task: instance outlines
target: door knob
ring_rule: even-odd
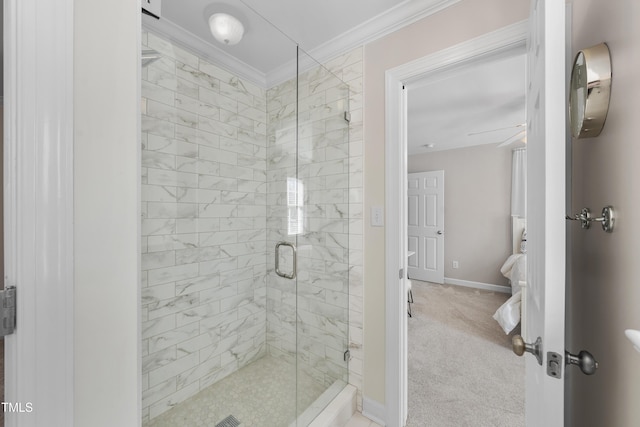
[[[596,371],[599,365],[598,363],[590,352],[583,350],[579,352],[577,356],[572,354],[568,352],[565,353],[566,357],[566,364],[579,366],[582,372],[587,375],[593,375]]]
[[[539,364],[542,365],[542,341],[541,337],[538,337],[535,343],[531,344],[525,342],[523,338],[519,335],[515,335],[512,339],[512,345],[513,351],[516,355],[521,356],[526,352],[533,354],[536,358]]]
[[[438,230],[437,233],[438,235],[442,235],[443,233],[443,231],[442,230]]]

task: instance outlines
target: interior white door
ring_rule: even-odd
[[[565,81],[566,43],[565,1],[549,0],[532,0],[531,7],[528,49],[527,114],[528,186],[527,204],[528,226],[528,266],[525,310],[527,317],[523,337],[527,343],[534,343],[539,336],[542,342],[542,360],[540,365],[532,354],[526,354],[526,425],[530,427],[544,427],[564,426],[564,360],[565,338],[565,192],[566,114]],[[547,374],[547,367],[554,352],[562,358],[558,365],[559,373],[554,377]]]
[[[444,170],[408,174],[408,250],[415,253],[408,258],[408,278],[443,284],[444,280]]]

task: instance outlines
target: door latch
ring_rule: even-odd
[[[0,317],[1,321],[0,326],[0,336],[4,336],[12,334],[14,332],[16,323],[16,289],[14,286],[10,286],[0,291]]]

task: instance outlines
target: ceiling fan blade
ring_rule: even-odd
[[[482,131],[469,133],[466,135],[470,136],[488,133],[504,130],[523,127],[527,124],[524,123],[520,123],[522,124],[518,124],[511,126]]]
[[[526,130],[522,130],[503,141],[495,148],[500,148],[511,144],[517,141],[524,134],[525,138],[526,136]]]

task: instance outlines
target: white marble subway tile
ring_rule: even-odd
[[[189,172],[204,175],[212,175],[216,176],[219,175],[219,169],[220,167],[218,162],[199,159],[194,159],[179,157],[178,156],[176,160],[177,166],[177,170],[180,171]]]
[[[142,338],[145,339],[167,332],[176,328],[176,315],[168,315],[148,321],[142,322]],[[157,355],[152,364],[155,367],[167,363],[175,358],[175,350],[162,350],[163,354],[168,354],[171,356],[169,361],[157,358],[161,355]],[[164,360],[164,362],[158,362],[158,360]],[[147,365],[147,372],[150,369]]]
[[[209,275],[205,274],[201,271],[200,275],[194,278],[179,281],[175,282],[175,294],[180,295],[189,294],[217,288],[219,285],[219,276],[216,272]],[[204,304],[201,294],[200,304]]]
[[[229,151],[225,149],[220,149],[201,145],[199,148],[199,158],[201,159],[213,161],[230,165],[237,165],[237,153]]]
[[[194,307],[180,311],[176,316],[177,325],[180,326],[191,323],[204,321],[212,318],[220,314],[220,301],[211,301]],[[219,330],[207,330],[208,335],[219,334]]]
[[[198,144],[198,129],[194,128],[190,126],[186,126],[179,124],[175,124],[175,139],[180,140],[194,144]]]
[[[237,312],[233,311],[229,312],[226,312],[203,319],[199,322],[201,334],[206,334],[213,330],[219,332],[221,327],[237,320]],[[206,347],[200,351],[201,361],[213,355],[218,355],[221,353],[216,349],[221,348],[223,352],[227,347],[227,345],[234,345],[237,340],[237,336],[221,336],[220,342]]]
[[[266,250],[266,241],[245,241],[240,243],[230,244],[224,244],[219,247],[221,255],[226,256],[235,256],[258,253],[264,253]]]
[[[174,234],[176,230],[176,219],[142,219],[142,236]]]
[[[142,202],[154,201],[161,202],[172,202],[176,201],[176,191],[175,187],[169,186],[161,186],[155,185],[143,184],[141,188],[141,198]]]
[[[221,370],[221,365],[220,358],[210,358],[188,370],[181,373],[177,376],[177,383],[178,387],[184,386],[196,382],[199,384],[200,379],[205,378],[205,377]],[[195,357],[199,354],[195,353]]]
[[[217,231],[219,232],[207,233],[199,233],[198,238],[198,245],[202,247],[219,245],[223,244],[236,243],[238,242],[238,231]]]
[[[195,337],[199,334],[199,327],[198,322],[193,322],[188,324],[152,337],[149,340],[149,352],[154,353],[162,349],[174,346],[179,343]]]
[[[242,268],[237,270],[233,270],[225,271],[220,272],[220,285],[224,287],[225,286],[233,284],[243,280],[252,279],[253,277],[253,269],[249,267],[247,268]]]
[[[237,77],[233,77],[229,82],[221,81],[220,84],[220,88],[219,90],[220,94],[232,99],[234,99],[241,103],[249,105],[253,105],[255,101],[254,100],[254,96],[246,90],[242,85],[242,80],[238,79]],[[229,84],[234,81],[239,83],[235,85]]]
[[[210,246],[210,247],[176,250],[175,253],[175,259],[176,265],[186,264],[190,264],[213,260],[220,256],[221,252],[220,248],[216,246]]]
[[[199,116],[198,125],[198,129],[225,137],[233,139],[237,139],[237,127],[228,124],[221,121],[208,118],[203,116]]]
[[[236,217],[237,215],[238,205],[207,204],[199,204],[199,209],[198,216],[201,218],[223,218]]]
[[[238,105],[238,114],[249,119],[253,121],[257,121],[266,124],[267,119],[266,118],[266,111],[264,105],[260,108],[256,108],[253,103],[253,105],[249,104],[249,105],[239,102]]]
[[[197,114],[181,109],[158,102],[150,100],[147,105],[147,115],[154,117],[158,119],[167,121],[184,126],[195,128],[197,124]]]
[[[233,112],[237,112],[238,104],[237,100],[224,95],[216,91],[200,87],[199,89],[197,98],[201,101],[210,105]]]
[[[249,192],[259,194],[266,194],[266,189],[267,185],[264,181],[243,180],[239,179],[237,182],[237,190],[243,192]]]
[[[262,170],[266,170],[266,162],[263,156],[247,155],[240,153],[237,156],[237,165],[243,167],[248,167],[254,169]]]
[[[165,251],[163,252],[154,252],[150,253],[142,254],[141,261],[141,270],[147,270],[165,267],[169,267],[175,265],[175,251]]]
[[[143,133],[146,141],[143,141],[143,151],[155,151],[168,154],[176,154],[176,142],[173,138],[167,137],[163,137],[156,135],[151,134]]]
[[[194,353],[198,354],[199,351],[209,346],[219,343],[221,338],[218,330],[212,330],[207,333],[200,334],[196,337],[186,341],[177,345],[177,350],[178,354],[185,355]]]
[[[148,67],[147,72],[147,81],[161,87],[173,92],[176,91],[178,85],[176,76],[174,72],[169,71],[165,68],[161,67]]]
[[[186,371],[197,366],[199,362],[199,358],[197,353],[192,354],[180,358],[162,367],[149,372],[149,385],[153,387],[166,381],[172,378],[175,378]]]
[[[199,96],[199,86],[185,79],[176,76],[176,92],[189,97],[196,98]]]
[[[154,285],[192,278],[198,276],[198,264],[188,264],[186,265],[180,265],[150,270],[148,274],[149,278],[149,285],[152,286]]]
[[[181,62],[176,62],[176,73],[178,77],[182,78],[191,82],[197,85],[211,90],[218,91],[220,86],[219,80],[204,72],[194,67],[188,65]]]
[[[252,180],[254,177],[253,169],[245,167],[233,166],[234,165],[220,164],[220,176],[222,177],[248,180]]]
[[[231,112],[222,108],[220,111],[220,122],[233,126],[239,129],[243,129],[247,131],[253,131],[254,126],[254,122],[251,118],[245,117],[241,115],[236,112]],[[237,138],[237,132],[236,135]]]
[[[147,80],[143,80],[141,83],[141,93],[143,97],[149,100],[154,100],[169,105],[174,105],[174,92],[171,90],[164,87],[158,85]]]
[[[253,130],[238,129],[237,136],[238,141],[250,143],[264,148],[267,146],[267,138],[265,133],[266,131],[263,124],[254,121],[254,125]]]
[[[216,231],[220,229],[220,220],[217,218],[189,218],[185,219],[176,219],[176,228],[178,233],[188,233],[209,232]]]
[[[146,115],[142,115],[141,120],[141,131],[160,136],[167,137],[173,137],[175,133],[175,124],[168,122]]]
[[[149,414],[150,420],[169,410],[193,395],[199,391],[199,383],[194,383],[180,389],[176,392],[168,396],[153,404],[149,408]],[[171,381],[175,381],[175,377],[174,379]],[[145,406],[143,402],[143,407]]]
[[[178,249],[192,248],[198,246],[198,235],[193,233],[191,234],[178,234],[154,236],[147,237],[148,252],[152,253],[160,251],[170,251]]]
[[[200,263],[200,268],[201,274],[216,274],[220,275],[222,272],[229,271],[235,271],[238,267],[237,257],[232,256],[230,257],[223,257],[216,259]]]
[[[175,377],[162,383],[150,388],[142,393],[142,403],[143,407],[148,407],[153,404],[169,396],[177,391],[176,384],[176,379]]]
[[[147,218],[176,218],[195,217],[196,212],[196,208],[195,204],[160,202],[147,202]]]
[[[175,170],[176,168],[176,157],[170,154],[161,153],[153,151],[142,150],[142,166],[145,167],[158,169]]]
[[[266,152],[265,148],[255,144],[248,142],[239,141],[235,136],[230,138],[224,137],[220,137],[220,148],[228,151],[240,154],[247,156],[253,156],[263,158]]]
[[[180,313],[193,307],[199,305],[199,296],[196,292],[192,294],[181,295],[167,299],[153,302],[148,304],[149,312],[149,319],[153,319],[167,315]]]
[[[252,254],[248,255],[242,255],[237,257],[238,266],[239,268],[257,266],[264,266],[266,260],[264,256],[256,254]]]
[[[227,204],[250,205],[255,203],[255,194],[249,192],[227,191],[221,191],[221,196],[220,200],[222,204]]]
[[[176,347],[172,346],[150,354],[142,357],[142,372],[146,373],[151,370],[156,369],[160,367],[170,363],[177,359]]]
[[[236,76],[231,73],[215,65],[208,61],[204,60],[200,60],[198,69],[203,72],[211,76],[216,78],[221,81],[229,82]]]
[[[198,187],[198,175],[193,173],[170,171],[152,168],[149,168],[148,173],[148,184],[166,186],[174,186],[196,188]]]

